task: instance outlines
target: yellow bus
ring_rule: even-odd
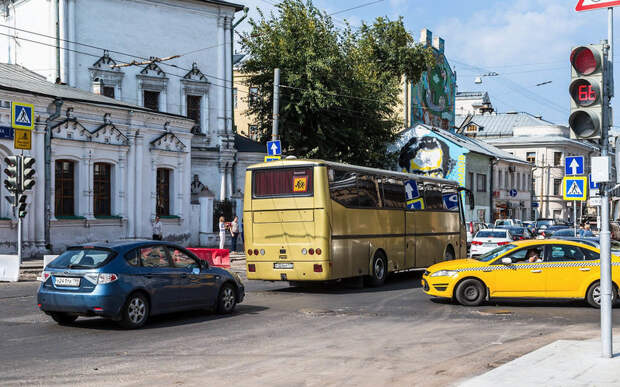
[[[289,159],[250,166],[246,172],[243,217],[248,279],[297,282],[308,281],[323,281],[364,276],[372,286],[382,285],[389,272],[427,267],[447,259],[466,258],[466,236],[461,189],[455,181],[318,160]],[[471,192],[465,189],[471,204],[474,200]]]

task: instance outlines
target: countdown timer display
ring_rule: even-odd
[[[572,98],[576,104],[582,107],[587,107],[592,105],[598,102],[600,94],[600,89],[597,84],[592,84],[589,80],[585,79],[579,79],[571,83],[569,91]]]

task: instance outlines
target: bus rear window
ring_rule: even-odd
[[[307,167],[305,168],[278,168],[262,170],[257,170],[253,172],[253,197],[257,198],[266,197],[301,196],[313,196],[313,167]]]

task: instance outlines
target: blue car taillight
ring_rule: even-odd
[[[86,273],[83,277],[95,285],[100,284],[107,284],[115,281],[119,278],[116,274],[110,273]]]

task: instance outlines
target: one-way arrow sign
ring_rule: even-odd
[[[583,156],[576,156],[572,157],[565,157],[565,176],[584,175],[584,160]]]
[[[268,141],[267,143],[267,147],[268,155],[272,156],[281,154],[281,144],[280,140],[275,140],[273,141]]]
[[[417,182],[413,180],[410,180],[405,183],[406,198],[409,200],[419,197],[419,193],[417,185]]]

